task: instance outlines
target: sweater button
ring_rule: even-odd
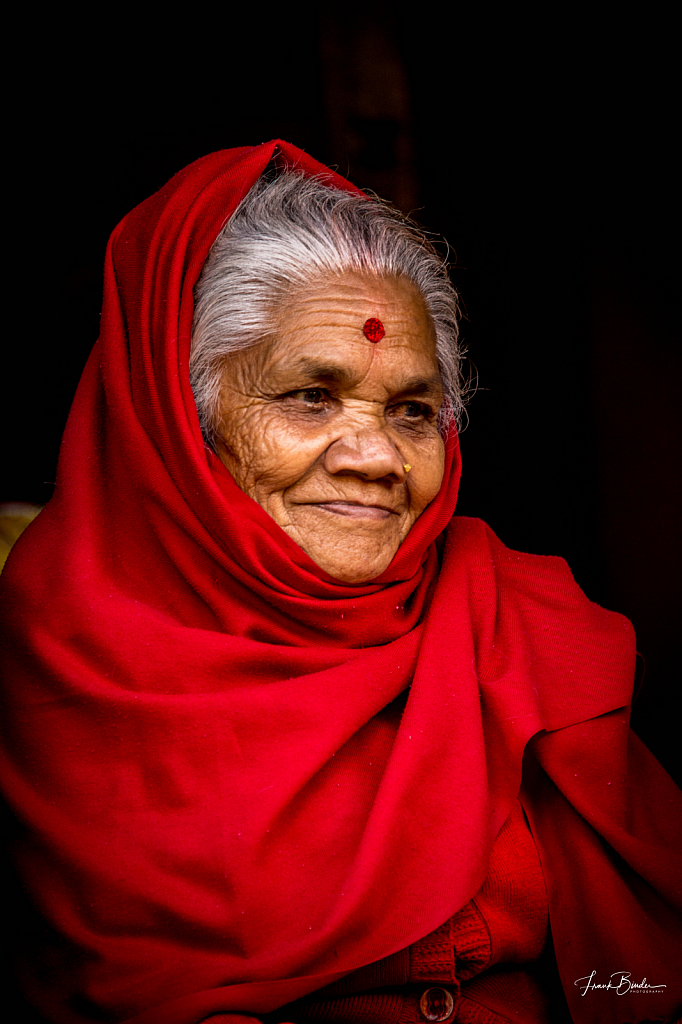
[[[438,987],[433,987],[428,989],[422,994],[419,1005],[420,1013],[423,1018],[427,1021],[436,1022],[441,1022],[447,1020],[452,1014],[454,1010],[454,1000],[452,994],[445,989]]]

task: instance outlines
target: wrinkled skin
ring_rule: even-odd
[[[443,399],[432,324],[417,289],[405,279],[372,277],[351,273],[318,280],[293,296],[279,312],[277,336],[229,357],[223,373],[218,454],[237,482],[320,567],[337,580],[354,584],[372,580],[386,569],[414,523],[439,491],[444,469],[444,446],[435,421]],[[369,317],[379,317],[387,332],[377,345],[367,341],[361,328]]]

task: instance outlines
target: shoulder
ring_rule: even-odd
[[[541,716],[546,729],[554,729],[627,705],[631,701],[636,661],[635,633],[628,618],[598,606],[581,591],[564,558],[524,553],[507,548],[482,520],[455,517],[448,528],[442,570],[444,583],[466,591],[476,648],[479,678],[482,688],[511,684],[511,676],[515,676],[514,690],[532,688],[542,709]]]
[[[473,580],[481,591],[488,587],[488,595],[502,602],[506,598],[518,602],[526,598],[530,605],[546,604],[548,613],[580,615],[586,620],[609,626],[624,635],[633,636],[632,626],[625,616],[608,610],[589,600],[576,582],[567,561],[560,556],[532,554],[515,550],[506,546],[486,523],[478,518],[454,517],[447,529],[443,566]]]

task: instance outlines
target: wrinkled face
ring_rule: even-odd
[[[218,454],[237,482],[322,569],[341,582],[354,583],[369,581],[384,572],[418,517],[437,494],[443,477],[444,446],[435,421],[444,397],[435,351],[435,333],[417,289],[404,279],[377,278],[351,273],[322,279],[294,295],[279,314],[276,338],[228,357],[223,374]],[[375,345],[363,335],[363,324],[374,317],[384,324],[385,336]]]

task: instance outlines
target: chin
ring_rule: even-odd
[[[398,550],[402,540],[398,523],[394,520],[389,525],[373,519],[361,520],[334,515],[334,529],[328,527],[329,513],[307,508],[299,520],[298,529],[287,526],[286,531],[317,565],[336,580],[349,584],[365,583],[377,578],[387,569]],[[319,529],[321,517],[325,528]]]
[[[333,572],[326,570],[332,577],[340,582],[351,585],[361,584],[366,582],[369,583],[381,575],[388,566],[383,566],[382,568],[369,572],[360,572],[356,575],[350,575],[347,571],[342,574],[339,572]]]
[[[387,558],[384,552],[380,558],[369,555],[365,558],[358,557],[357,547],[347,558],[332,559],[317,558],[312,550],[307,552],[316,564],[335,579],[348,584],[355,584],[369,582],[377,578],[387,569],[396,553],[397,549]]]

